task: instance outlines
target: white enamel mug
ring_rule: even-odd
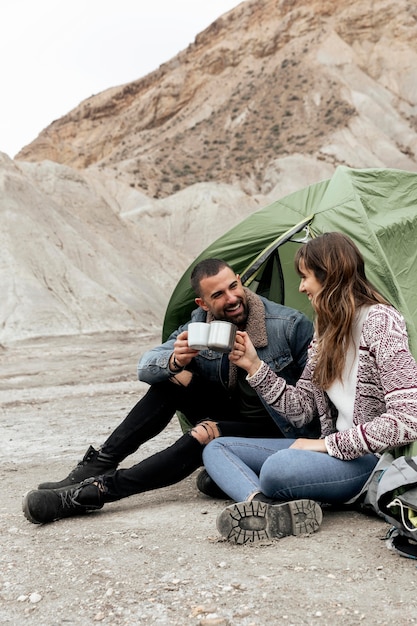
[[[191,322],[188,326],[188,344],[190,348],[197,350],[202,350],[207,349],[208,345],[209,336],[210,328],[210,324],[203,322]]]
[[[216,321],[209,323],[210,330],[208,340],[208,347],[214,351],[226,353],[226,352],[230,352],[234,344],[237,327],[233,324],[226,321]]]

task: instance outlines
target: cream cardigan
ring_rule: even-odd
[[[363,325],[360,341],[356,391],[353,414],[353,427],[340,432],[336,431],[337,412],[325,392],[312,383],[312,362],[315,346],[314,337],[309,350],[309,357],[305,368],[295,387],[288,385],[264,363],[252,377],[247,377],[248,382],[269,405],[295,426],[300,427],[318,418],[321,425],[321,437],[326,439],[326,447],[330,455],[343,460],[350,460],[368,453],[380,453],[386,449],[406,444],[417,439],[417,363],[409,351],[408,340],[404,318],[392,307],[380,304],[371,307]]]

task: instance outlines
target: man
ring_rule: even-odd
[[[145,353],[138,365],[138,378],[150,384],[150,388],[98,451],[90,446],[84,458],[65,479],[57,483],[44,483],[24,496],[23,511],[28,520],[34,523],[43,523],[101,508],[104,504],[132,495],[173,484],[188,476],[202,465],[202,449],[213,439],[220,436],[272,437],[295,436],[284,419],[267,407],[247,383],[241,369],[231,364],[227,355],[209,350],[196,351],[188,346],[188,322],[173,333],[165,343]],[[197,296],[195,301],[199,308],[192,313],[192,321],[226,320],[247,331],[261,358],[294,385],[304,368],[307,349],[312,336],[312,324],[302,313],[260,297],[242,286],[240,278],[226,262],[218,259],[205,259],[194,267],[191,277],[191,284]],[[171,446],[127,469],[116,469],[120,462],[138,449],[141,444],[155,436],[165,428],[177,410],[183,413],[193,427]],[[309,434],[298,431],[297,436]]]

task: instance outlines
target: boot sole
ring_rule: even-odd
[[[257,501],[237,503],[229,506],[220,513],[217,519],[217,528],[221,535],[225,537],[230,541],[239,544],[249,543],[292,535],[310,534],[318,530],[322,521],[322,510],[314,500],[303,499],[272,505]]]

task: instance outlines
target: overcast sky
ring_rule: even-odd
[[[195,36],[221,15],[240,4],[239,0],[3,0],[0,9],[0,151],[12,157],[24,146],[36,138],[38,134],[54,120],[63,116],[85,99],[108,88],[138,79],[170,59],[194,40]]]

